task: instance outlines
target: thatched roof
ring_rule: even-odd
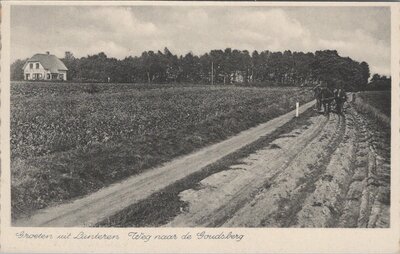
[[[36,54],[29,59],[27,61],[23,67],[24,70],[26,66],[29,62],[40,62],[40,63],[45,69],[50,71],[52,73],[57,73],[57,72],[62,70],[66,71],[68,70],[67,68],[61,60],[54,55],[48,54]]]

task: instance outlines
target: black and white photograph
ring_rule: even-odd
[[[391,83],[390,60],[390,9],[385,7],[275,8],[138,6],[134,7],[98,7],[14,6],[11,11],[11,183],[12,221],[15,226],[81,226],[126,227],[138,226],[201,227],[390,227],[390,141]]]
[[[9,26],[9,169],[2,167],[2,173],[9,170],[10,226],[21,232],[17,237],[29,237],[26,228],[135,228],[180,228],[227,229],[219,237],[240,240],[239,228],[253,229],[326,228],[389,229],[393,227],[392,193],[392,98],[393,84],[392,39],[392,8],[388,6],[320,5],[312,6],[232,4],[89,4],[42,4],[11,4]],[[205,229],[198,238],[219,240]],[[128,237],[142,239],[146,235],[134,230]]]

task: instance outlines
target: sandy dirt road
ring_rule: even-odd
[[[316,114],[308,119],[308,122],[281,136],[265,147],[254,152],[239,162],[226,169],[201,180],[194,188],[183,191],[179,195],[181,199],[188,204],[188,208],[170,221],[166,226],[237,227],[389,227],[390,177],[389,153],[385,151],[377,151],[376,144],[382,142],[380,133],[372,132],[369,123],[350,106],[343,117],[333,113],[328,117]]]
[[[181,179],[195,172],[199,171],[208,165],[217,161],[227,155],[259,139],[262,135],[267,135],[292,119],[295,115],[295,110],[248,130],[244,131],[229,139],[202,149],[192,154],[178,158],[160,167],[149,170],[141,174],[133,176],[119,183],[109,186],[83,198],[61,205],[40,210],[31,217],[18,220],[13,223],[14,226],[65,227],[93,226],[129,206],[148,197],[152,194]],[[309,102],[298,109],[300,114],[310,108],[315,102]]]
[[[167,188],[217,162],[229,155],[250,146],[264,137],[272,137],[266,144],[251,151],[242,158],[216,172],[212,172],[175,193],[168,193],[176,196],[185,206],[170,216],[166,223],[156,224],[150,220],[148,224],[142,222],[139,226],[194,227],[389,227],[390,189],[390,143],[385,145],[384,136],[378,128],[374,129],[368,119],[349,106],[344,115],[331,114],[327,116],[313,113],[308,110],[314,103],[310,102],[300,108],[300,113],[307,112],[300,116],[301,121],[295,122],[287,131],[285,126],[293,121],[294,111],[241,133],[225,141],[203,149],[193,154],[179,158],[167,164],[108,187],[79,200],[40,211],[32,217],[16,221],[15,226],[137,226],[129,223],[129,215],[138,221],[138,214],[145,214],[158,209],[152,207],[159,200],[151,200],[151,195],[161,193]],[[129,209],[141,209],[139,203],[150,199],[145,205],[150,207],[138,213],[129,213]],[[158,214],[168,214],[171,207],[159,207]],[[102,223],[117,215],[116,223]]]

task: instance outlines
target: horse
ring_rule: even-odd
[[[318,113],[321,109],[321,105],[322,107],[321,101],[322,97],[321,94],[322,88],[318,85],[316,86],[312,89],[314,92],[314,97],[316,100],[315,109]]]
[[[334,94],[330,88],[326,87],[325,87],[321,89],[321,93],[320,93],[322,105],[323,105],[324,111],[325,114],[329,114],[330,112],[331,103],[333,102],[335,98]]]

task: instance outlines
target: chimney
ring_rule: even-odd
[[[46,51],[46,54],[49,55],[51,53],[48,51]]]

